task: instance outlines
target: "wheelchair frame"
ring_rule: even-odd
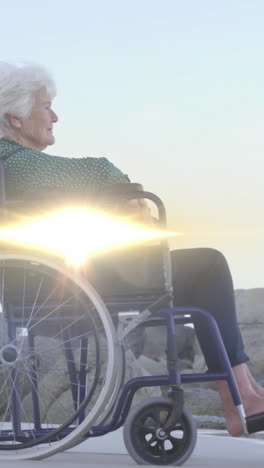
[[[98,327],[104,329],[108,347],[107,356],[109,361],[99,398],[86,417],[85,410],[87,394],[86,383],[87,365],[88,357],[84,341],[80,347],[81,363],[78,370],[74,369],[73,351],[70,346],[66,346],[65,353],[67,363],[65,368],[70,376],[74,410],[72,415],[60,428],[42,429],[38,391],[37,370],[34,336],[28,331],[28,346],[35,358],[35,364],[30,368],[32,388],[32,402],[34,417],[30,438],[21,427],[21,416],[20,401],[15,390],[18,371],[15,366],[16,360],[12,360],[12,352],[16,353],[16,328],[21,326],[16,314],[19,307],[2,303],[2,317],[7,314],[7,325],[10,344],[1,345],[1,367],[11,359],[11,369],[9,377],[12,382],[10,409],[11,428],[0,430],[0,460],[9,459],[40,459],[74,446],[85,439],[100,436],[115,430],[124,425],[126,447],[134,459],[141,464],[182,464],[189,458],[195,446],[196,440],[196,429],[191,416],[184,408],[182,384],[223,380],[227,381],[234,403],[237,408],[245,433],[249,432],[241,399],[216,321],[208,311],[195,307],[174,307],[172,301],[172,289],[169,247],[166,240],[161,240],[161,246],[163,261],[164,283],[164,294],[151,300],[140,297],[133,300],[104,301],[89,283],[78,276],[70,277],[70,281],[87,294],[97,310],[101,323]],[[141,327],[157,326],[161,324],[167,327],[167,375],[135,377],[123,385],[124,356],[121,349],[127,346],[127,337],[131,331]],[[177,352],[176,329],[177,324],[191,324],[194,318],[198,320],[206,320],[222,366],[222,372],[213,373],[181,374]],[[16,262],[25,261],[48,268],[63,274],[63,267],[52,260],[42,258],[35,254],[16,251],[11,254],[4,250],[0,255],[0,265],[10,262],[11,274],[16,267]],[[159,398],[147,400],[129,414],[134,395],[139,388],[169,386],[168,398]],[[160,226],[166,227],[166,212],[162,201],[154,194],[141,190],[131,190],[125,194],[125,200],[143,198],[151,201],[157,206]],[[161,415],[165,412],[165,420],[160,416],[160,427],[151,430],[152,437],[155,443],[146,439],[143,425],[152,418],[157,406]],[[5,192],[3,163],[0,161],[0,203],[3,210],[9,207]],[[174,446],[174,438],[170,438],[170,432],[179,429],[184,435]],[[167,451],[164,443],[167,439],[172,440],[172,445]],[[113,313],[117,319],[118,327],[113,326]],[[50,317],[46,316],[43,320],[48,323]],[[12,323],[12,310],[17,310],[14,314]],[[8,360],[4,362],[4,351]],[[94,331],[98,324],[93,324]],[[138,429],[142,420],[142,428]],[[77,421],[73,428],[73,421]]]

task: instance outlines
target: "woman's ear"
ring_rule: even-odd
[[[7,113],[6,116],[7,119],[11,127],[15,128],[16,129],[21,128],[21,121],[20,119],[16,117],[11,115],[12,114]]]

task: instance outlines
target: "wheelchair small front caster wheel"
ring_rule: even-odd
[[[170,414],[173,406],[173,401],[168,398],[159,397],[146,400],[132,409],[128,416],[124,426],[123,436],[125,445],[129,454],[139,464],[166,465],[182,465],[191,455],[197,442],[197,430],[192,416],[188,410],[184,408],[180,419],[172,428],[168,429],[163,427]]]

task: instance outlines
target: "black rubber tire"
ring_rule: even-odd
[[[191,413],[184,407],[181,419],[171,430],[166,431],[166,436],[164,440],[160,440],[157,436],[157,429],[162,428],[162,424],[166,421],[173,405],[173,401],[170,398],[158,397],[145,400],[131,410],[124,425],[123,432],[124,442],[128,452],[135,461],[139,464],[164,465],[181,465],[190,457],[195,447],[197,439],[197,430]],[[182,437],[176,437],[176,431]]]

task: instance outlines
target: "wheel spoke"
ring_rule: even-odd
[[[28,329],[32,318],[34,317],[34,313],[37,302],[40,292],[41,289],[43,284],[44,279],[43,276],[39,282],[39,283],[37,291],[32,308],[31,312],[26,325],[26,326],[24,327]],[[23,300],[24,302],[24,297]],[[23,327],[23,324],[22,325]]]
[[[1,347],[5,347],[0,365],[0,393],[1,397],[0,418],[2,422],[0,432],[0,460],[25,458],[25,452],[28,459],[35,457],[38,451],[43,459],[51,450],[55,452],[62,450],[65,445],[63,437],[68,434],[67,441],[69,447],[73,432],[76,442],[84,436],[79,429],[78,421],[85,421],[82,427],[86,434],[98,417],[115,403],[111,398],[116,380],[119,381],[118,370],[114,364],[117,360],[117,344],[112,320],[103,302],[94,289],[85,281],[84,277],[69,271],[52,259],[38,260],[33,255],[0,253],[0,273],[1,329],[0,333]],[[58,441],[54,448],[54,440]]]
[[[152,445],[153,443],[153,442],[157,441],[157,437],[155,433],[153,433],[151,437],[148,441],[148,445]]]
[[[156,431],[156,427],[155,426],[151,426],[148,424],[146,424],[140,421],[135,424],[135,427],[137,427],[139,431],[145,432],[145,434],[147,434],[151,432],[151,433]]]
[[[157,428],[160,427],[161,422],[160,419],[160,411],[158,407],[154,407],[151,416],[154,420],[156,422],[156,426]]]
[[[159,445],[160,449],[160,457],[163,464],[165,464],[167,460],[167,455],[165,447],[165,440],[161,440]]]
[[[150,453],[151,453],[157,457],[158,456],[160,456],[161,450],[161,441],[157,439],[157,441],[155,445],[151,445],[150,448]]]
[[[182,438],[177,438],[173,436],[169,435],[171,436],[168,436],[168,440],[170,441],[172,445],[174,450],[179,448],[179,447],[182,442]]]

